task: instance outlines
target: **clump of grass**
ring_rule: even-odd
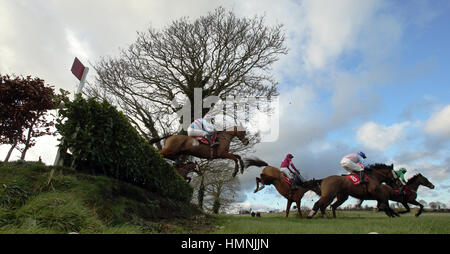
[[[63,233],[70,232],[79,232],[82,228],[86,228],[90,231],[95,232],[100,232],[102,228],[102,223],[99,221],[91,218],[92,214],[73,193],[55,192],[49,192],[37,196],[25,205],[18,209],[16,213],[17,225],[31,224],[32,226],[36,225],[42,227],[55,231]]]

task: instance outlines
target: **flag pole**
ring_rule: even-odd
[[[74,100],[78,94],[82,93],[82,91],[84,87],[87,75],[89,71],[89,68],[84,66],[78,59],[79,58],[75,58],[72,68],[72,72],[80,81],[80,82],[78,86],[77,91],[74,95]],[[59,146],[53,165],[56,166],[62,166],[64,161],[61,158],[61,154],[66,154],[67,150],[66,148],[62,148],[62,146]],[[64,144],[64,138],[61,139],[61,144]],[[81,78],[80,74],[82,74]]]

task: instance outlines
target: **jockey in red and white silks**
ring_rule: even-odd
[[[351,173],[355,173],[360,174],[363,169],[367,166],[367,164],[363,159],[367,158],[365,154],[362,152],[357,153],[349,154],[343,157],[341,161],[341,166],[346,170]]]
[[[292,158],[295,157],[291,154],[287,154],[287,155],[283,161],[282,162],[280,167],[280,171],[281,171],[292,180],[291,182],[293,183],[291,187],[294,188],[296,188],[296,184],[298,181],[302,182],[305,180],[304,179],[300,174],[299,170],[297,170],[292,161]],[[290,165],[293,168],[291,169],[290,170]]]

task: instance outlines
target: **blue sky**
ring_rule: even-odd
[[[91,1],[5,0],[0,2],[0,73],[32,74],[42,78],[59,89],[75,91],[77,82],[69,70],[74,57],[93,63],[103,56],[116,55],[136,38],[136,32],[151,26],[158,29],[183,16],[195,18],[221,5],[232,10],[239,16],[249,17],[265,14],[268,25],[284,24],[289,54],[280,58],[272,71],[279,83],[281,109],[280,136],[276,142],[258,144],[255,155],[278,167],[286,153],[294,153],[294,164],[308,177],[325,177],[329,175],[346,173],[339,165],[340,159],[348,153],[363,150],[371,161],[391,163],[408,168],[407,178],[421,172],[437,186],[436,190],[420,189],[419,199],[444,202],[450,207],[450,32],[450,2],[433,0],[391,1],[384,0],[298,1],[283,0],[279,1],[259,0],[235,1],[207,0],[183,1],[172,0],[164,1]],[[252,194],[260,169],[251,168],[241,176],[240,205],[245,207],[285,209],[285,201],[271,185],[258,194]],[[31,160],[41,156],[50,165],[56,153],[56,139],[44,138],[26,157]],[[0,158],[6,157],[7,146],[0,146]],[[310,195],[308,205],[318,199]]]

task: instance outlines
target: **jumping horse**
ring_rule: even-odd
[[[230,144],[233,138],[236,137],[241,141],[243,145],[247,145],[249,141],[246,137],[246,131],[241,131],[242,126],[234,126],[232,128],[217,132],[217,141],[220,143],[212,149],[209,144],[205,144],[192,137],[184,135],[174,135],[151,140],[150,143],[155,143],[167,137],[164,147],[160,152],[164,157],[173,160],[177,160],[180,155],[189,155],[205,159],[232,159],[235,163],[235,170],[233,173],[233,178],[238,173],[240,164],[241,172],[242,175],[244,168],[244,164],[241,157],[236,154],[229,153]]]
[[[285,176],[278,168],[270,166],[265,162],[259,159],[249,159],[244,159],[246,168],[253,166],[260,167],[264,167],[260,176],[261,177],[256,177],[256,188],[253,193],[255,193],[263,189],[267,185],[274,185],[277,190],[281,195],[287,199],[286,214],[286,219],[289,215],[289,213],[292,203],[295,202],[298,210],[298,216],[302,218],[301,207],[301,200],[306,192],[310,190],[314,191],[316,194],[320,195],[320,180],[314,180],[303,182],[297,189],[293,190],[291,189],[291,185],[285,181]]]

